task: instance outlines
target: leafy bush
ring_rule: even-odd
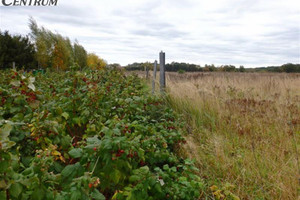
[[[181,69],[179,70],[178,71],[179,74],[184,74],[185,72],[186,71]]]
[[[179,130],[182,124],[177,121],[173,111],[164,104],[160,98],[147,95],[141,80],[134,76],[125,77],[121,72],[114,70],[94,71],[37,74],[35,78],[30,74],[13,71],[1,71],[0,82],[0,199],[57,199],[62,200],[73,199],[119,199],[197,199],[204,184],[195,174],[196,169],[191,162],[178,157],[174,152],[185,142]]]

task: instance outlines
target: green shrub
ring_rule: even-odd
[[[179,70],[178,71],[179,74],[184,74],[185,72],[186,71],[181,69]]]
[[[135,76],[124,76],[121,72],[114,70],[93,71],[37,74],[35,78],[28,74],[24,74],[13,71],[1,71],[0,82],[0,199],[112,199],[197,199],[204,185],[198,176],[194,175],[196,169],[190,161],[185,161],[173,152],[185,141],[179,130],[181,125],[177,120],[172,110],[165,105],[160,98],[150,96],[141,81]]]

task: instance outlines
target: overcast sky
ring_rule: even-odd
[[[77,39],[89,52],[93,52],[111,63],[119,63],[123,65],[135,62],[153,61],[158,58],[158,53],[162,50],[166,52],[166,63],[171,61],[194,63],[203,65],[213,63],[217,65],[226,64],[243,65],[247,67],[252,67],[274,65],[280,65],[288,62],[300,63],[300,0],[295,0],[83,0],[58,0],[58,7],[4,7],[0,2],[0,31],[8,30],[15,34],[26,34],[30,32],[28,25],[30,15],[41,25],[52,31],[67,36],[73,41]]]

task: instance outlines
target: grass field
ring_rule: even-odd
[[[182,114],[186,122],[187,142],[184,153],[188,156],[196,160],[197,165],[200,169],[201,176],[205,178],[210,185],[217,185],[213,189],[220,198],[227,195],[225,190],[231,190],[242,199],[299,199],[299,159],[300,137],[300,74],[244,73],[187,73],[183,74],[173,73],[167,73],[168,98],[169,102],[176,111]],[[234,189],[230,188],[227,183],[234,185]]]

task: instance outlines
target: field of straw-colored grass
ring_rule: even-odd
[[[201,174],[211,185],[215,185],[220,188],[227,182],[234,185],[236,189],[230,189],[242,199],[299,199],[299,179],[300,123],[300,74],[242,73],[187,73],[183,74],[173,73],[167,73],[167,89],[169,93],[169,102],[175,110],[183,115],[187,124],[186,129],[188,133],[186,137],[188,142],[185,148],[186,155],[196,160]]]

